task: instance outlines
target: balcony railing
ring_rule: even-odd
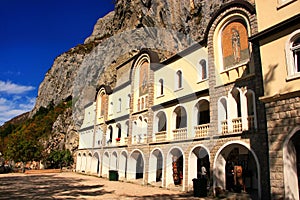
[[[166,141],[166,137],[167,133],[166,131],[163,131],[155,133],[155,140],[153,137],[153,141],[160,142]]]
[[[124,140],[124,144],[128,144],[128,137],[125,137]]]
[[[255,128],[254,115],[250,115],[250,117],[249,115],[247,119],[248,121],[248,126],[249,130],[254,130]]]
[[[242,118],[240,117],[238,118],[236,118],[232,120],[233,128],[233,132],[242,132]]]
[[[226,119],[225,121],[223,121],[221,122],[222,132],[223,135],[228,133],[228,124]]]
[[[182,140],[187,139],[187,128],[179,128],[181,129],[177,129],[173,130],[173,139],[176,140]]]
[[[145,134],[141,135],[143,134],[140,134],[132,136],[132,144],[136,144],[145,143],[147,142],[147,134]]]
[[[195,131],[195,137],[203,137],[208,135],[209,125],[210,124],[201,124],[203,125],[198,125],[194,127]]]

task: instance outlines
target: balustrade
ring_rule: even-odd
[[[210,124],[200,124],[202,125],[198,125],[194,127],[195,131],[195,137],[203,137],[208,135],[209,125]]]
[[[242,132],[242,118],[240,117],[238,118],[236,118],[232,120],[233,128],[233,132]]]
[[[173,130],[173,139],[176,140],[182,140],[187,139],[187,128],[179,128],[181,129],[177,129]]]
[[[166,134],[167,136],[166,131],[162,131],[160,132],[155,133],[155,141],[157,142],[161,142],[166,141]],[[154,141],[154,138],[153,139]]]

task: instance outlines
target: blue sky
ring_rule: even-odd
[[[62,53],[79,44],[82,44],[87,37],[92,33],[93,27],[98,18],[102,17],[114,8],[113,0],[25,0],[0,0],[0,100],[0,125],[12,118],[33,108],[37,94],[39,85],[44,78],[45,74],[52,65],[55,58]]]

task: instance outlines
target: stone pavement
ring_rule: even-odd
[[[35,173],[24,174],[20,173],[4,174],[0,174],[0,199],[125,199],[131,199],[138,200],[147,199],[151,200],[168,199],[201,199],[199,198],[192,198],[193,194],[189,194],[177,191],[173,191],[161,188],[149,186],[144,186],[131,183],[116,181],[109,181],[106,179],[69,172],[65,172],[61,173]]]
[[[93,176],[84,175],[71,172],[65,172],[59,173],[57,171],[48,171],[32,170],[25,173],[20,173],[0,174],[0,200],[3,199],[77,199],[81,200],[100,199],[110,199],[133,200],[170,200],[168,199],[181,200],[187,199],[196,200],[210,200],[213,198],[203,198],[193,197],[193,192],[188,193],[151,186],[143,186],[136,183],[132,183],[117,181],[110,181],[106,179]],[[249,196],[245,194],[228,194],[222,198],[224,199],[237,200],[245,200],[249,199]]]

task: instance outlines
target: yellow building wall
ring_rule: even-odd
[[[131,92],[131,86],[129,85],[124,88],[115,92],[112,93],[108,98],[108,115],[107,120],[109,120],[124,116],[125,115],[129,114],[130,108],[129,110],[128,99],[128,94],[132,93]],[[119,111],[119,99],[121,99],[121,108]],[[113,106],[111,108],[111,102],[113,102]]]
[[[157,105],[167,101],[182,97],[202,90],[208,89],[208,83],[207,79],[205,80],[201,80],[199,69],[199,61],[202,59],[206,60],[208,66],[207,59],[207,48],[201,48],[189,54],[170,64],[165,66],[158,70],[154,72],[154,105]],[[181,69],[182,75],[182,88],[178,89],[177,86],[177,77],[176,72]],[[164,94],[160,96],[160,87],[159,80],[163,78],[164,84]],[[209,78],[208,69],[207,71],[207,75]]]
[[[262,68],[264,83],[264,92],[265,96],[273,96],[278,94],[282,94],[292,92],[300,89],[300,78],[296,79],[288,79],[287,64],[285,52],[285,47],[286,43],[289,39],[289,35],[285,36],[275,40],[271,42],[264,44],[260,47],[261,56]]]
[[[209,95],[205,97],[201,97],[187,102],[179,102],[179,104],[169,107],[162,109],[165,112],[167,120],[167,128],[166,126],[167,135],[166,139],[168,140],[172,140],[173,138],[173,130],[175,130],[176,122],[175,118],[174,117],[174,110],[179,106],[183,106],[187,114],[187,138],[193,138],[195,133],[195,129],[194,128],[197,124],[197,112],[195,111],[197,103],[201,100],[205,100],[210,101]],[[154,116],[161,111],[162,110],[159,110],[154,113]],[[153,133],[154,135],[156,131],[154,127],[154,131]],[[155,127],[155,120],[153,126]]]
[[[300,10],[300,1],[298,0],[256,0],[257,15],[258,21],[258,31],[261,31],[266,29],[272,26],[289,18],[294,15],[299,14]],[[284,3],[279,3],[281,2],[286,2]]]
[[[84,117],[83,124],[82,122],[81,129],[95,125],[94,124],[96,111],[95,113],[96,103],[95,101],[94,103],[89,106],[85,108]]]

